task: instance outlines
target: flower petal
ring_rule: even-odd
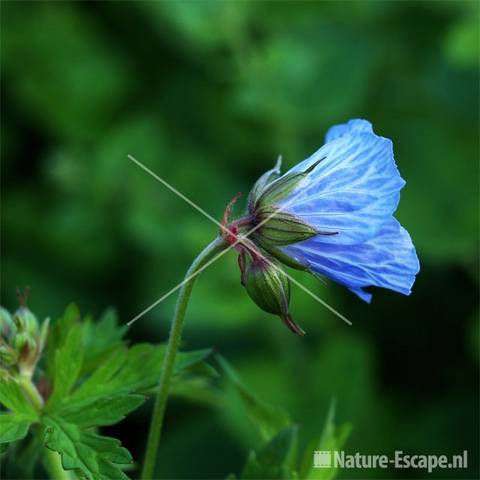
[[[361,119],[352,119],[346,123],[332,126],[327,132],[325,138],[325,142],[329,142],[338,138],[346,134],[359,133],[365,132],[370,133],[374,133],[372,125],[369,121]]]
[[[348,246],[344,245],[329,245],[322,243],[320,235],[299,243],[281,248],[283,252],[310,268],[312,272],[326,276],[348,288],[365,301],[370,302],[372,295],[362,290],[364,286],[375,286],[390,289],[406,295],[411,294],[411,288],[415,280],[415,276],[419,271],[419,263],[413,243],[408,233],[395,218],[391,217],[382,227],[376,236],[361,244]]]
[[[314,163],[323,158],[302,184],[279,203],[280,208],[298,217],[323,232],[339,232],[335,235],[319,237],[318,241],[323,243],[344,245],[360,243],[375,235],[397,208],[400,195],[399,191],[405,184],[399,173],[394,160],[392,142],[367,131],[372,126],[367,122],[358,120],[351,127],[349,131],[326,144],[310,157],[293,168],[290,172],[304,171]],[[331,134],[340,135],[340,130]]]

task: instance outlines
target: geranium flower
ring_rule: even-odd
[[[345,124],[334,126],[327,132],[325,145],[308,158],[278,178],[279,166],[263,175],[249,195],[249,227],[263,223],[252,236],[252,241],[289,266],[309,271],[315,275],[325,276],[343,285],[367,302],[371,302],[372,294],[363,289],[372,286],[386,288],[409,296],[419,268],[419,262],[410,235],[393,216],[400,199],[400,191],[405,184],[395,164],[391,140],[375,135],[371,123],[365,120],[355,119]]]

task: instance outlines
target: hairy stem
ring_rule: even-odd
[[[181,339],[184,319],[188,303],[196,277],[189,278],[216,255],[229,246],[223,238],[218,237],[205,248],[193,262],[188,270],[183,284],[180,290],[172,323],[167,347],[162,366],[154,407],[152,415],[141,479],[144,480],[152,480],[154,472],[156,458],[162,428],[165,409],[169,392],[170,383],[176,356]]]

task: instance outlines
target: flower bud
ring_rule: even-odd
[[[9,312],[1,306],[0,308],[0,335],[6,339],[11,337],[16,331],[16,327]]]
[[[20,302],[20,306],[12,316],[8,311],[0,307],[0,364],[7,369],[7,371],[13,370],[23,375],[31,377],[40,358],[47,340],[49,329],[49,318],[45,319],[40,326],[35,315],[30,311],[26,305],[26,300],[28,293],[28,288],[21,292],[17,289]]]
[[[245,258],[243,280],[247,292],[254,302],[263,310],[269,313],[279,315],[291,331],[300,335],[305,333],[293,320],[289,314],[290,284],[289,280],[277,262],[270,257],[266,257],[260,254],[253,254],[245,252],[244,257]]]
[[[19,332],[25,332],[29,334],[34,337],[38,334],[38,330],[39,328],[37,319],[35,315],[25,306],[21,306],[15,313],[13,318],[16,326]]]
[[[35,354],[36,349],[37,345],[34,337],[30,333],[26,332],[23,332],[16,335],[13,340],[13,345],[16,350],[19,354],[22,360],[26,360],[31,358],[31,356]]]
[[[18,360],[18,352],[9,345],[7,344],[0,344],[0,366],[10,367],[16,364]]]

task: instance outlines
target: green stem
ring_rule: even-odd
[[[60,455],[58,452],[45,448],[44,451],[44,465],[50,476],[52,480],[72,480],[69,472],[64,470],[62,466],[61,461]]]
[[[32,381],[30,376],[26,375],[20,374],[19,378],[19,382],[24,391],[27,395],[36,410],[40,411],[44,407],[44,402],[42,397],[38,391],[36,387]]]
[[[223,238],[218,237],[205,248],[192,263],[186,274],[185,281],[180,290],[172,323],[167,347],[160,376],[156,398],[152,415],[141,479],[144,480],[152,480],[154,472],[156,458],[162,428],[165,409],[169,392],[170,383],[177,352],[181,339],[184,319],[188,303],[196,277],[189,278],[216,255],[229,246]]]
[[[52,480],[71,480],[71,477],[69,473],[63,469],[60,456],[58,453],[47,448],[43,448],[44,456],[44,465],[48,472]],[[32,380],[30,375],[21,374],[19,378],[19,383],[35,408],[40,412],[44,406],[44,401]]]

